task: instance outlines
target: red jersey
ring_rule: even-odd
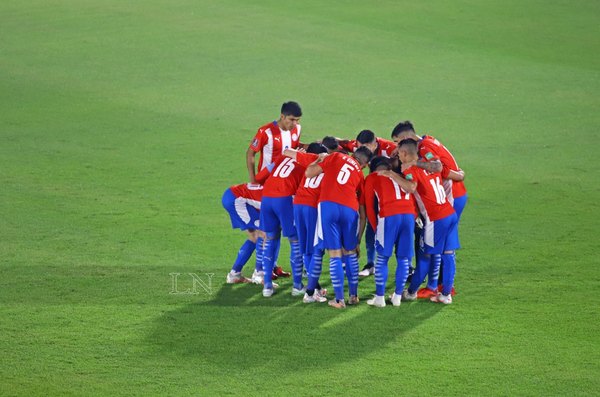
[[[262,197],[263,193],[263,186],[259,184],[248,183],[246,184],[242,184],[231,186],[230,189],[236,198],[236,199],[242,199],[242,200],[255,208],[260,210]]]
[[[263,197],[281,197],[292,196],[295,194],[299,184],[305,172],[305,168],[292,159],[284,156],[279,162],[275,164],[273,171],[266,180],[264,184]]]
[[[416,182],[417,186],[415,193],[415,198],[420,211],[426,221],[435,221],[446,217],[455,212],[452,206],[448,201],[442,183],[442,175],[439,173],[430,173],[416,166],[413,166],[404,171],[405,180]]]
[[[374,156],[379,156],[390,157],[393,150],[396,149],[397,145],[395,142],[391,141],[381,138],[377,137],[376,139],[378,146],[376,153],[374,153]],[[351,140],[346,143],[340,145],[343,149],[353,153],[358,147],[358,142],[355,140]]]
[[[375,200],[377,200],[378,212],[378,217],[385,217],[400,214],[412,214],[416,216],[415,200],[413,195],[404,191],[392,178],[380,175],[375,172],[366,177],[364,192],[366,213],[370,223],[375,231],[377,227],[377,214],[375,210]]]
[[[249,147],[255,152],[260,152],[260,156],[257,171],[259,171],[270,164],[276,163],[283,158],[283,151],[287,148],[295,149],[299,147],[300,141],[301,126],[297,125],[290,131],[281,130],[275,120],[259,128]]]
[[[357,160],[350,156],[337,152],[328,155],[319,165],[323,169],[324,174],[319,202],[330,201],[358,210],[359,202],[359,198],[362,194],[364,187],[364,176],[361,167]]]
[[[317,208],[321,190],[321,182],[325,174],[321,174],[311,178],[303,177],[296,192],[293,203],[294,204],[306,205]],[[317,159],[318,155],[310,153],[297,153],[297,157],[296,162],[305,167],[305,168]]]
[[[450,170],[457,171],[460,169],[455,159],[448,149],[435,138],[431,136],[423,136],[418,145],[419,151],[419,155],[426,160],[438,159],[441,161],[443,168],[441,173],[443,178],[446,178]],[[464,196],[467,192],[464,183],[461,181],[452,181],[451,187],[452,189],[452,197],[456,198]],[[451,192],[447,191],[448,195]]]

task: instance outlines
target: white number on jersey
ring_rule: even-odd
[[[343,185],[347,183],[350,177],[353,167],[349,164],[344,164],[338,174],[337,178],[337,182],[341,185]]]
[[[318,188],[324,176],[324,173],[322,173],[317,176],[309,178],[305,180],[304,188],[311,188],[313,189]]]
[[[437,178],[436,176],[435,181],[431,178],[430,182],[433,188],[436,198],[437,205],[438,204],[444,204],[446,201],[446,195],[444,187],[440,184],[440,180],[438,176]]]
[[[410,193],[404,191],[398,184],[398,183],[391,178],[389,178],[392,182],[394,186],[396,198],[397,200],[401,200],[402,198],[402,193],[405,193],[405,197],[404,198],[405,200],[409,200],[410,198]]]
[[[283,178],[287,178],[291,173],[295,167],[295,164],[292,158],[286,158],[283,162],[279,164],[279,165],[272,176]]]

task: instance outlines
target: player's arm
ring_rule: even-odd
[[[319,154],[316,160],[312,163],[307,166],[305,173],[306,178],[311,178],[319,175],[324,172],[322,166],[321,168],[320,163],[326,158],[327,154],[326,153],[323,153]]]
[[[364,204],[366,212],[366,217],[374,231],[377,227],[377,216],[375,212],[375,193],[373,185],[373,177],[367,177],[365,182],[364,193]]]
[[[432,173],[437,173],[442,171],[443,167],[442,163],[441,161],[436,159],[437,160],[431,160],[427,161],[423,160],[417,160],[417,164],[416,162],[417,167],[424,169],[429,172]]]
[[[464,171],[460,170],[457,171],[451,170],[450,169],[446,177],[448,179],[450,179],[454,181],[463,181],[465,177],[465,175]]]
[[[290,149],[288,148],[283,151],[283,155],[287,157],[294,159],[292,160],[297,160],[297,155],[298,151],[294,149]]]
[[[366,221],[365,206],[363,205],[359,205],[359,230],[356,250],[357,254],[360,254],[360,247],[362,239],[365,229],[366,225]]]
[[[250,147],[249,147],[246,154],[246,160],[250,183],[256,183],[255,175],[255,158],[256,152]]]
[[[408,193],[414,193],[417,187],[417,183],[412,181],[407,180],[400,175],[392,171],[385,170],[376,172],[381,175],[389,177],[399,185],[402,189]]]

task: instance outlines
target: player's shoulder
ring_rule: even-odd
[[[258,132],[261,133],[263,133],[267,131],[267,130],[271,130],[272,131],[278,128],[277,126],[277,122],[276,121],[272,121],[266,124],[265,124],[258,128]]]

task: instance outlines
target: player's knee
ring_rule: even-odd
[[[356,254],[356,250],[355,249],[351,250],[347,250],[343,249],[342,250],[343,255],[349,255]]]
[[[279,232],[265,232],[265,236],[267,240],[274,240],[279,239]]]
[[[445,256],[446,255],[450,255],[454,254],[454,251],[444,251]]]

